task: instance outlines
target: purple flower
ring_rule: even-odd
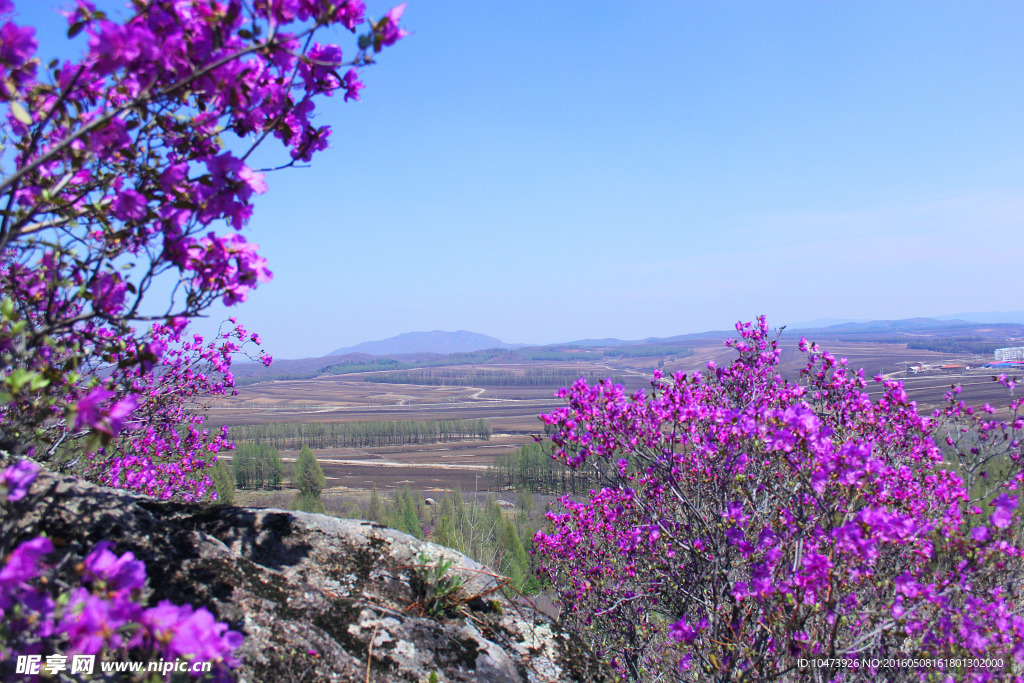
[[[85,426],[92,427],[100,422],[102,415],[102,411],[101,404],[114,395],[114,392],[108,390],[102,387],[96,387],[78,401],[74,428],[76,432]]]
[[[187,164],[181,163],[170,165],[161,175],[160,178],[160,186],[163,191],[168,194],[172,192],[188,178],[188,168]]]
[[[303,61],[299,63],[299,72],[307,89],[314,93],[324,93],[329,96],[333,94],[333,90],[340,87],[341,83],[335,74],[335,69],[341,65],[343,57],[341,48],[336,45],[323,45],[316,43],[306,52],[309,62]]]
[[[108,399],[116,394],[102,387],[96,387],[78,402],[74,429],[78,431],[85,425],[107,435],[116,436],[124,427],[125,419],[134,411],[138,404],[138,399],[134,394],[130,394],[109,408],[105,408],[101,405]]]
[[[908,570],[895,578],[895,585],[898,592],[911,598],[916,597],[919,591],[915,580]]]
[[[354,69],[349,69],[343,77],[342,84],[346,91],[345,97],[345,101],[352,99],[360,101],[359,91],[365,87],[363,83],[359,80],[357,71]]]
[[[749,520],[749,516],[743,513],[743,501],[732,501],[726,505],[727,511],[725,517],[735,522],[738,526],[742,526]]]
[[[688,644],[692,644],[701,631],[707,627],[708,623],[707,618],[702,618],[698,623],[693,626],[688,625],[687,618],[683,617],[670,626],[669,636],[676,641]]]
[[[35,38],[35,29],[31,27],[20,27],[12,22],[7,22],[0,29],[0,65],[10,68],[18,68],[27,62],[35,52],[38,44]]]
[[[100,431],[115,436],[124,428],[127,417],[135,410],[138,405],[138,399],[134,394],[130,394],[110,407],[107,422],[96,427]]]
[[[731,527],[724,533],[729,545],[736,546],[742,555],[746,558],[753,550],[753,546],[745,540],[745,534],[738,527]]]
[[[1016,497],[1011,498],[1009,495],[1004,493],[989,505],[996,507],[990,518],[992,525],[1000,529],[1008,527],[1012,521],[1012,512],[1017,506],[1017,501]]]
[[[260,194],[267,192],[267,188],[263,174],[254,171],[246,165],[239,159],[229,152],[225,153],[203,160],[210,172],[212,181],[217,185],[240,183],[243,185],[243,191],[239,193],[243,199],[248,199],[253,193]]]
[[[112,545],[109,541],[102,541],[96,547],[84,560],[85,578],[91,581],[102,582],[107,590],[119,593],[143,589],[146,579],[146,571],[144,562],[135,559],[133,553],[127,552],[120,557],[114,554],[110,549]]]
[[[93,306],[98,312],[106,314],[115,314],[121,310],[126,296],[127,286],[121,279],[120,275],[103,272],[96,277],[92,284]]]
[[[38,576],[41,572],[40,565],[42,557],[53,551],[54,547],[51,541],[44,537],[39,537],[22,543],[10,553],[6,563],[0,571],[0,609],[5,609],[10,606],[10,596],[16,588],[20,587],[26,582]]]
[[[376,29],[377,37],[380,45],[386,46],[390,46],[402,38],[408,35],[408,32],[403,29],[399,28],[398,23],[406,7],[406,2],[390,10],[381,21],[377,24]]]
[[[140,608],[136,603],[122,600],[112,601],[90,593],[87,589],[80,587],[72,591],[68,612],[61,621],[58,630],[69,635],[69,651],[76,654],[97,654],[108,644],[114,647],[119,647],[122,641],[118,631],[122,626],[138,620]]]
[[[804,436],[808,436],[816,432],[820,427],[821,421],[815,414],[813,410],[806,406],[801,405],[797,406],[791,406],[786,409],[782,417],[783,421],[795,432]]]
[[[108,21],[97,22],[100,31],[93,31],[89,43],[89,49],[94,71],[100,75],[104,75],[124,66],[128,66],[134,63],[150,63],[158,53],[158,46],[162,45],[144,23],[136,22],[129,25],[122,25]]]
[[[365,4],[360,0],[349,0],[341,5],[336,12],[335,19],[340,23],[353,32],[356,26],[364,22]]]
[[[179,335],[187,326],[188,322],[187,318],[178,316],[170,318],[167,323],[175,335]]]
[[[131,220],[140,221],[146,217],[147,209],[147,201],[141,194],[133,190],[125,190],[118,193],[110,205],[111,211],[118,219],[126,221]]]
[[[27,587],[18,594],[17,600],[23,615],[30,615],[29,619],[34,622],[35,634],[43,638],[51,636],[55,630],[55,625],[51,616],[56,606],[52,597],[43,589],[32,587]],[[1,616],[4,609],[0,609]]]
[[[149,342],[143,346],[140,360],[144,371],[149,372],[163,357],[167,350],[167,343],[161,340],[155,340]]]
[[[177,606],[167,601],[161,601],[156,607],[145,610],[142,616],[142,622],[154,640],[164,646],[164,654],[168,657],[184,657],[201,661],[223,662],[232,665],[237,662],[233,652],[242,644],[243,637],[240,633],[228,630],[227,624],[216,622],[212,614],[204,608],[196,610],[187,605]]]
[[[39,469],[38,465],[28,460],[22,460],[17,463],[4,469],[0,476],[0,480],[7,490],[7,500],[16,501],[24,498],[37,476]]]
[[[141,622],[148,631],[153,639],[160,643],[169,643],[179,622],[183,615],[183,610],[187,613],[191,613],[191,608],[178,606],[167,600],[163,600],[155,607],[147,609],[142,614]]]

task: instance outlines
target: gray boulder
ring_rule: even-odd
[[[487,681],[602,681],[604,669],[578,640],[561,631],[550,618],[502,595],[500,577],[460,553],[372,523],[297,512],[169,503],[100,487],[72,477],[42,472],[31,492],[41,502],[16,523],[26,536],[45,532],[59,545],[83,555],[102,539],[110,539],[119,554],[129,550],[146,563],[153,603],[160,599],[206,607],[219,619],[245,635],[239,680],[257,683],[272,681],[429,681]],[[444,576],[458,575],[464,583],[448,595],[432,585],[431,568],[444,558],[452,563]]]

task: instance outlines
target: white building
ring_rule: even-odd
[[[1009,347],[997,349],[995,351],[995,361],[1024,361],[1024,346],[1019,347]]]

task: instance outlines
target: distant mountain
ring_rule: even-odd
[[[908,332],[954,326],[958,323],[968,324],[961,320],[940,320],[932,318],[917,317],[897,320],[876,320],[864,322],[848,322],[817,328],[824,332],[849,333],[861,334],[865,333]]]
[[[980,313],[932,318],[920,317],[896,320],[824,319],[787,324],[784,337],[828,335],[853,341],[867,337],[897,341],[903,338],[969,336],[995,340],[1024,333],[1024,313]],[[611,338],[601,339],[588,339],[565,343],[557,346],[602,347],[630,346],[649,344],[668,344],[709,339],[723,339],[735,336],[735,330],[718,330],[677,335],[669,337],[649,337],[641,340],[629,341]]]
[[[938,316],[938,320],[961,320],[969,322],[988,324],[1013,323],[1024,324],[1024,311],[1016,311],[1012,312],[986,312],[964,313],[942,316]]]
[[[623,340],[615,338],[604,338],[602,339],[585,339],[569,342],[565,342],[549,345],[553,347],[571,346],[576,347],[614,347],[635,344],[641,342]]]
[[[824,337],[852,341],[914,341],[928,338],[948,340],[958,338],[964,342],[996,342],[1024,335],[1024,323],[1000,322],[972,322],[950,317],[946,319],[924,318],[914,318],[898,320],[878,320],[861,323],[845,323],[826,327],[803,330],[786,330],[786,336],[806,336],[820,339]]]
[[[863,323],[870,322],[870,319],[826,318],[820,318],[809,321],[786,323],[787,328],[792,329],[810,329],[834,326],[835,325],[849,323]]]
[[[509,349],[522,348],[525,344],[508,344],[494,337],[467,331],[447,332],[441,331],[403,333],[393,337],[381,340],[364,342],[351,347],[343,347],[325,355],[335,356],[353,353],[361,353],[379,356],[388,356],[398,354],[431,353],[447,354],[496,348]]]

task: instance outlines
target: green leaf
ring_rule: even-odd
[[[32,118],[28,111],[18,101],[11,101],[9,105],[11,113],[17,120],[26,125],[32,125]]]
[[[86,23],[82,21],[77,21],[70,26],[67,32],[68,38],[73,38],[79,34],[86,27]]]
[[[4,380],[14,393],[19,392],[24,385],[30,381],[32,373],[24,368],[15,368]]]
[[[49,379],[40,374],[36,374],[31,379],[29,384],[32,391],[38,391],[48,386],[51,382]]]

